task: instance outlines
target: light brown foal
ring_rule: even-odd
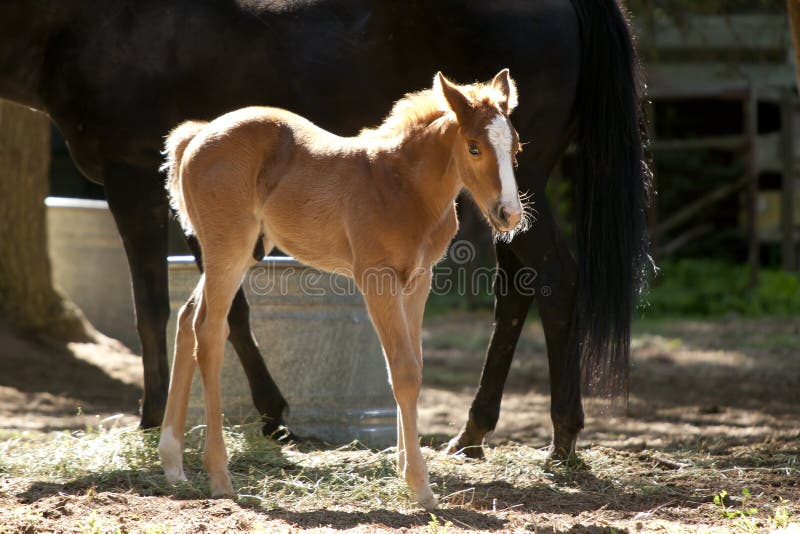
[[[205,272],[188,302],[180,309],[169,395],[158,451],[168,480],[185,480],[182,458],[187,403],[196,360],[204,383],[207,431],[204,458],[213,497],[234,495],[227,465],[220,408],[220,371],[228,329],[226,318],[235,294],[253,260],[252,252],[260,238],[268,252],[275,245],[311,266],[352,276],[363,295],[372,321],[380,337],[398,410],[398,468],[420,504],[428,511],[436,506],[417,435],[417,402],[421,384],[422,358],[420,332],[426,300],[431,286],[431,267],[442,257],[458,226],[454,199],[465,186],[497,232],[519,231],[526,223],[512,167],[519,146],[518,137],[508,118],[517,101],[515,85],[506,68],[489,83],[458,86],[437,72],[432,89],[408,95],[396,103],[383,125],[352,138],[340,138],[285,110],[257,106],[230,112],[209,123],[185,122],[174,130],[166,140],[168,191],[186,232],[195,234],[202,248]]]

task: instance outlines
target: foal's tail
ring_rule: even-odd
[[[651,265],[646,225],[646,211],[649,199],[650,175],[643,158],[643,131],[640,113],[641,85],[638,62],[625,12],[615,0],[573,0],[581,32],[581,66],[576,98],[578,173],[576,188],[576,230],[579,276],[577,323],[582,356],[583,379],[590,395],[627,399],[627,386],[631,316]]]
[[[171,205],[186,235],[194,234],[188,215],[180,177],[181,162],[185,149],[191,141],[207,123],[198,121],[185,121],[171,131],[166,138],[164,149],[162,153],[167,158],[159,170],[166,171],[168,175],[166,185]]]

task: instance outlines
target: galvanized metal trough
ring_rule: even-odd
[[[359,440],[370,446],[381,447],[395,443],[395,402],[388,384],[386,369],[380,346],[366,312],[362,298],[348,279],[319,272],[288,258],[268,258],[252,268],[244,283],[251,307],[251,325],[269,369],[290,405],[287,422],[298,435],[317,438],[336,444]],[[46,200],[49,248],[55,284],[64,290],[101,332],[121,340],[134,350],[139,348],[134,319],[129,271],[124,250],[106,201],[50,197]],[[235,353],[229,346],[226,352],[222,373],[224,415],[230,423],[257,421],[258,415],[252,404],[248,384]],[[176,313],[197,283],[199,274],[192,257],[170,257],[169,263],[171,314],[168,336],[168,355],[172,357]],[[189,418],[190,424],[202,424],[205,417],[199,372],[192,389]]]

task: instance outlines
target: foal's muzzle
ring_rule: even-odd
[[[522,212],[520,207],[511,205],[498,201],[490,211],[489,216],[490,221],[495,230],[502,232],[507,232],[515,229],[521,220]]]

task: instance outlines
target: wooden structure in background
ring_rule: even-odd
[[[713,149],[745,153],[745,173],[741,180],[719,191],[712,191],[654,228],[656,238],[709,205],[740,189],[745,192],[748,257],[754,284],[757,280],[760,241],[781,241],[783,268],[796,269],[800,218],[795,214],[800,203],[795,200],[798,150],[794,128],[798,115],[793,57],[787,17],[783,15],[717,15],[713,16],[695,16],[679,21],[658,17],[637,21],[640,47],[645,58],[648,95],[651,100],[727,99],[741,101],[743,121],[741,132],[736,135],[683,139],[659,139],[656,132],[653,151]],[[758,226],[764,210],[776,202],[769,202],[771,193],[759,191],[759,175],[764,172],[774,172],[782,175],[779,208],[780,223],[772,231]],[[759,135],[758,130],[758,102],[771,102],[781,107],[781,127],[779,132]]]

